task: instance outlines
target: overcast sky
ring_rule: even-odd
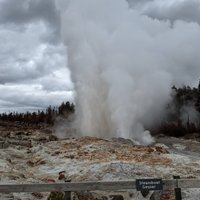
[[[66,50],[60,40],[60,20],[59,13],[56,8],[54,0],[0,0],[0,112],[31,110],[45,108],[49,105],[57,105],[64,101],[72,100],[72,85],[69,76],[69,72],[66,66],[67,61]]]
[[[0,112],[35,110],[45,108],[49,105],[57,105],[64,101],[73,101],[73,85],[71,82],[67,62],[66,49],[61,41],[60,34],[60,14],[56,7],[55,0],[0,0]],[[182,20],[195,23],[200,24],[200,0],[129,0],[130,5],[133,9],[137,9],[141,14],[161,20],[170,20],[172,23],[176,20]],[[57,0],[61,2],[65,0]]]

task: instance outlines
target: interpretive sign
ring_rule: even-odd
[[[138,191],[149,190],[162,190],[163,188],[163,184],[162,179],[136,179],[136,188]]]

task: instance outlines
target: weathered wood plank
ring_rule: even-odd
[[[200,188],[200,179],[181,179],[177,180],[178,182],[178,187],[181,188]]]
[[[41,192],[60,191],[93,191],[97,190],[106,191],[108,190],[113,191],[121,190],[134,189],[136,188],[135,181],[135,180],[131,181],[121,181],[101,182],[95,182],[67,183],[47,184],[16,184],[4,185],[0,185],[0,192]],[[164,189],[173,189],[175,184],[175,180],[165,180],[163,181],[164,185]]]
[[[173,190],[176,186],[176,180],[172,180],[174,179],[170,180],[163,180],[163,190]]]
[[[103,182],[82,182],[70,183],[72,182],[67,183],[39,184],[8,184],[6,185],[0,184],[0,192],[41,192],[62,191],[72,191],[70,192],[77,191],[93,191],[97,190],[106,191],[116,191],[123,190],[136,189],[136,182],[137,181],[133,180],[132,181],[128,180],[129,181],[113,181],[107,182],[109,181]],[[178,181],[178,187],[183,188],[200,188],[200,180],[196,179],[181,179],[179,180]],[[178,180],[163,180],[163,190],[172,190],[177,187],[176,185],[176,181]]]

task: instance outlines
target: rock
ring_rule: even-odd
[[[150,200],[160,200],[161,199],[162,191],[157,191],[153,192],[153,193],[150,198]]]
[[[48,141],[48,138],[44,136],[42,136],[38,138],[37,141],[44,143]]]
[[[124,200],[124,197],[121,195],[110,195],[109,198],[110,196],[111,200]]]
[[[37,192],[35,192],[31,193],[31,194],[38,199],[42,199],[44,197],[41,193]]]
[[[88,192],[76,192],[73,198],[73,200],[108,200],[108,197],[100,195],[100,194]],[[115,200],[117,200],[116,198]]]
[[[64,200],[65,194],[64,192],[51,192],[47,199],[48,200]]]
[[[5,141],[0,141],[0,149],[4,149],[8,148],[10,144],[9,143],[7,140]]]
[[[10,140],[9,143],[13,145],[20,146],[22,146],[31,148],[32,147],[32,143],[31,140],[25,141],[27,140],[23,141],[25,140]]]
[[[49,137],[49,141],[58,141],[58,138],[54,135],[50,135]]]
[[[65,175],[61,173],[58,178],[58,180],[65,180]]]
[[[174,192],[172,191],[157,191],[153,192],[153,193],[150,198],[150,200],[175,200]]]
[[[157,152],[164,154],[168,154],[170,152],[165,148],[160,146],[156,146],[155,148]]]
[[[134,145],[136,145],[135,141],[131,140],[132,139],[118,138],[112,138],[112,141],[117,142],[119,142],[123,144]]]
[[[41,159],[36,159],[34,160],[29,160],[28,159],[27,164],[32,167],[40,165],[46,164],[46,161]]]

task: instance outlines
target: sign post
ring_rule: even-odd
[[[178,187],[178,180],[176,179],[180,179],[180,176],[173,176],[174,180],[175,178],[177,182],[176,183],[176,188],[174,189],[175,195],[175,199],[178,200],[182,200],[181,188]]]

